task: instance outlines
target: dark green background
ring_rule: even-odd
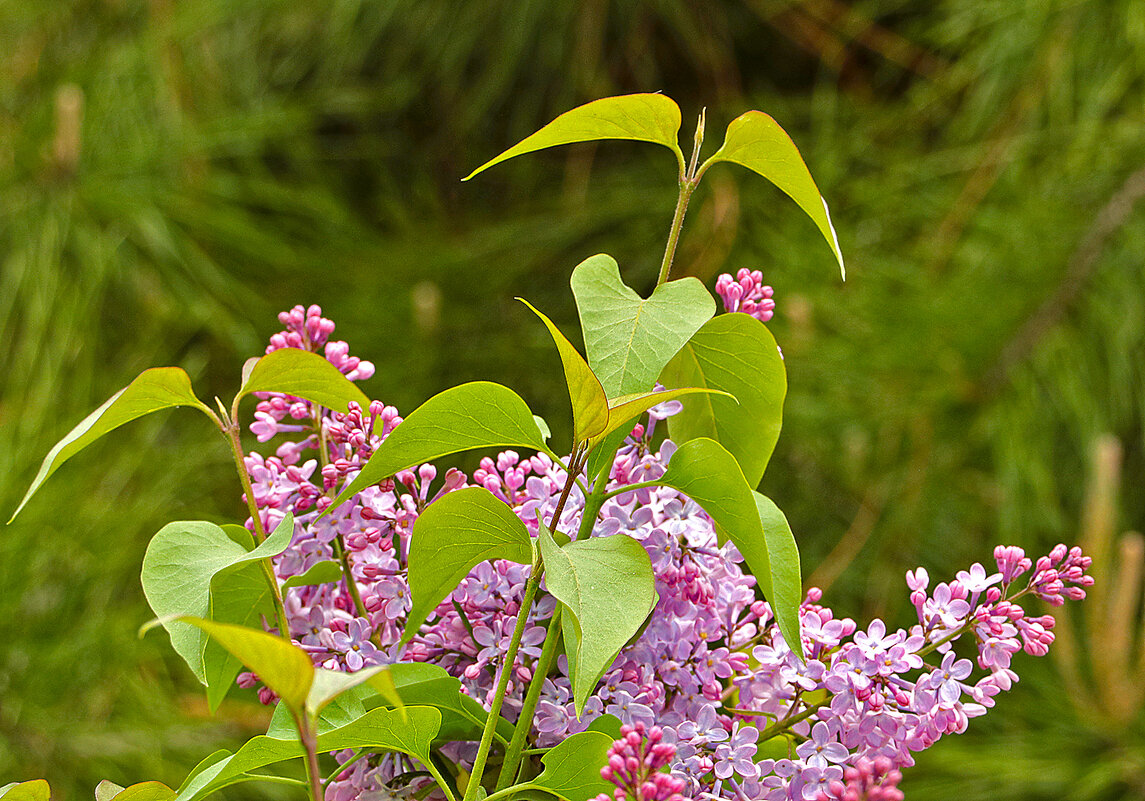
[[[841,614],[909,622],[903,571],[921,563],[942,579],[1006,541],[1034,549],[1079,539],[1091,446],[1104,433],[1123,445],[1122,492],[1093,514],[1115,532],[1145,526],[1145,137],[1145,9],[1138,0],[748,0],[744,2],[389,2],[229,0],[0,0],[0,510],[13,509],[47,448],[90,410],[148,366],[179,364],[191,372],[201,397],[231,395],[242,364],[278,326],[273,314],[296,303],[320,303],[357,354],[379,365],[366,392],[408,411],[437,390],[478,377],[510,384],[552,423],[558,441],[569,430],[559,372],[547,335],[514,296],[526,296],[568,330],[576,320],[566,279],[576,262],[599,251],[616,256],[630,285],[651,288],[674,202],[674,160],[661,148],[624,142],[565,149],[512,161],[465,185],[459,177],[570,107],[607,94],[663,90],[682,105],[687,138],[695,115],[706,105],[711,153],[730,119],[752,107],[772,113],[798,143],[832,210],[849,268],[845,285],[813,225],[776,189],[731,165],[712,170],[692,202],[676,269],[711,282],[719,272],[762,267],[780,305],[771,327],[786,352],[790,388],[783,434],[762,488],[786,511],[803,549],[806,578],[842,539],[850,550],[815,576]],[[178,781],[198,759],[263,727],[266,714],[243,695],[210,719],[193,681],[159,635],[137,641],[134,630],[149,617],[137,579],[147,538],[172,518],[235,519],[243,514],[223,443],[188,411],[126,427],[73,460],[0,537],[0,780],[49,777],[59,799],[88,798],[98,779]],[[1131,690],[1136,664],[1089,667],[1086,652],[1106,653],[1105,635],[1076,631],[1079,677],[1051,659],[1018,658],[1024,681],[966,735],[941,742],[904,781],[909,798],[1145,798],[1145,748]],[[1138,637],[1139,589],[1122,608],[1088,621]],[[290,797],[249,785],[248,797]]]

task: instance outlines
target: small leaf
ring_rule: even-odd
[[[315,669],[308,654],[300,648],[278,636],[259,630],[231,624],[220,623],[191,616],[180,616],[180,620],[198,627],[215,639],[227,650],[258,675],[259,679],[274,692],[290,707],[299,711],[303,710],[314,679]]]
[[[403,752],[424,762],[429,759],[429,749],[440,723],[440,713],[431,707],[407,707],[405,718],[400,710],[376,709],[343,726],[319,735],[317,739],[317,751],[323,753],[350,748],[369,748]],[[195,801],[226,785],[234,778],[261,767],[305,755],[296,736],[287,738],[260,736],[251,739],[232,755],[225,754],[211,764],[200,763],[194,776],[181,787],[176,801]]]
[[[727,396],[734,403],[735,399],[722,390],[688,387],[657,392],[647,392],[621,396],[609,402],[609,419],[606,428],[591,441],[593,448],[614,431],[618,430],[652,407],[665,402],[690,394],[718,394]]]
[[[394,683],[387,666],[379,665],[348,673],[317,668],[306,701],[307,714],[314,718],[332,701],[346,691],[363,684],[368,684],[392,705],[396,707],[404,706],[394,687]]]
[[[721,542],[728,538],[735,544],[771,605],[785,639],[794,652],[801,654],[798,613],[800,598],[799,586],[800,581],[797,551],[790,529],[777,527],[774,515],[769,512],[766,526],[755,497],[735,459],[723,446],[711,439],[699,438],[681,445],[673,455],[666,472],[658,481],[686,495],[702,507],[712,519]]]
[[[214,420],[213,412],[194,395],[189,377],[183,369],[175,367],[149,368],[89,415],[76,426],[49,451],[25,495],[8,522],[12,522],[43,483],[66,461],[93,442],[122,425],[145,415],[168,408],[190,406],[202,411]]]
[[[684,157],[677,140],[681,122],[681,113],[675,102],[662,94],[633,94],[600,99],[570,110],[508,150],[476,169],[463,180],[467,181],[492,166],[522,154],[560,145],[608,139],[645,141],[664,145],[676,154],[682,172],[684,168]]]
[[[601,777],[601,769],[607,764],[607,753],[614,739],[603,732],[590,730],[569,736],[548,751],[541,759],[545,769],[538,777],[529,783],[534,787],[544,789],[568,801],[587,801],[602,793],[608,794],[613,785]]]
[[[250,371],[238,394],[240,398],[255,392],[277,392],[305,399],[338,412],[346,412],[351,401],[358,403],[363,410],[367,409],[370,402],[367,396],[339,370],[325,358],[315,353],[295,348],[280,348],[259,359]]]
[[[105,786],[103,781],[96,789],[96,801],[110,801],[110,798],[114,798],[118,801],[170,801],[176,797],[176,792],[163,783],[156,781],[148,781],[131,785],[126,788],[120,788],[116,794],[105,799],[100,799],[100,787]]]
[[[294,587],[318,585],[340,581],[343,576],[342,566],[339,562],[331,560],[325,560],[316,563],[303,573],[298,575],[289,577],[282,585],[283,590]]]
[[[99,782],[95,789],[94,793],[96,801],[109,801],[125,789],[124,787],[108,780],[104,779]]]
[[[728,127],[723,145],[701,168],[701,172],[709,164],[722,161],[739,164],[766,178],[794,200],[815,223],[835,255],[845,281],[845,268],[837,237],[830,218],[829,210],[796,146],[789,136],[771,116],[759,111],[748,111],[732,121]]]
[[[293,518],[289,513],[268,539],[253,551],[248,552],[220,527],[208,522],[186,521],[168,524],[153,537],[144,556],[141,579],[145,596],[156,616],[167,621],[164,625],[171,637],[172,646],[186,662],[199,680],[206,683],[203,656],[206,639],[199,631],[176,620],[181,615],[208,617],[212,615],[211,601],[212,581],[220,572],[282,553],[289,544],[293,533]],[[239,598],[236,605],[239,609],[257,606],[259,598]]]
[[[429,399],[400,423],[380,445],[356,477],[336,498],[325,514],[358,492],[401,471],[451,454],[473,449],[523,447],[545,452],[546,447],[532,414],[522,399],[508,388],[491,382],[471,382],[442,392]]]
[[[542,439],[546,442],[551,438],[551,431],[546,421],[541,417],[537,415],[533,415],[533,418],[541,435]]]
[[[539,544],[545,567],[545,579],[548,590],[563,606],[561,621],[578,715],[600,677],[615,659],[620,650],[639,629],[656,604],[655,580],[648,554],[639,542],[623,534],[576,541],[562,547],[556,544],[546,526],[538,520],[540,527]]]
[[[448,493],[427,507],[416,519],[411,537],[408,564],[408,579],[413,601],[402,642],[408,641],[439,603],[446,598],[475,566],[490,559],[506,559],[528,565],[532,560],[531,538],[524,524],[507,505],[482,487],[468,487]]]
[[[729,392],[735,399],[713,395],[695,399],[667,420],[670,438],[679,445],[698,437],[707,437],[720,443],[736,457],[750,487],[759,485],[779,436],[787,384],[784,363],[774,339],[763,323],[745,313],[720,314],[705,323],[665,368],[660,379],[666,387],[705,387]]]
[[[643,299],[621,281],[617,263],[609,256],[601,254],[587,259],[574,269],[570,280],[583,330],[588,363],[599,379],[609,399],[651,390],[662,369],[692,336],[715,312],[715,301],[701,282],[691,277],[665,283],[656,289],[648,299]]]
[[[529,302],[518,298],[544,322],[557,346],[563,365],[573,413],[574,427],[574,443],[581,443],[599,435],[606,429],[609,421],[609,407],[603,387],[585,360],[549,318],[534,307]]]
[[[47,781],[42,779],[37,779],[18,783],[11,783],[0,788],[0,797],[12,801],[50,801],[50,787]]]

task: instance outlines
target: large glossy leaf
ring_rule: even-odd
[[[525,526],[507,505],[482,487],[468,487],[448,493],[427,507],[415,521],[410,543],[408,578],[412,597],[412,606],[402,641],[408,641],[437,605],[449,595],[463,578],[478,564],[489,559],[506,559],[528,565],[532,560],[531,538]]]
[[[596,100],[566,112],[538,131],[475,170],[463,180],[468,180],[492,166],[519,155],[555,146],[582,142],[613,139],[646,141],[666,146],[676,154],[679,167],[683,170],[684,158],[677,141],[682,118],[676,102],[661,94],[634,94]]]
[[[510,389],[491,382],[471,382],[442,392],[429,399],[400,423],[381,444],[354,480],[339,494],[329,509],[333,509],[356,493],[398,472],[450,454],[473,449],[522,447],[542,451],[546,449],[538,426],[524,401]]]
[[[771,603],[773,607],[786,610],[797,610],[803,598],[800,558],[797,544],[786,517],[773,501],[760,493],[753,491],[753,495],[762,525],[771,569]],[[794,650],[801,652],[801,645],[797,646],[799,630],[788,615],[786,621],[779,621],[785,638]]]
[[[357,402],[362,409],[369,408],[369,398],[337,368],[321,355],[295,348],[280,348],[260,358],[249,371],[239,392],[239,398],[255,392],[279,392],[308,400],[338,412],[346,412],[350,401]]]
[[[50,787],[47,781],[42,779],[37,779],[18,783],[14,782],[0,787],[0,797],[12,801],[50,801]]]
[[[572,408],[574,424],[574,443],[581,443],[599,435],[606,429],[609,419],[609,406],[603,387],[585,360],[550,319],[526,301],[521,299],[545,324],[557,346],[564,370]]]
[[[545,769],[538,777],[530,782],[533,787],[543,789],[554,794],[567,801],[586,801],[602,793],[611,794],[612,784],[601,777],[601,769],[607,764],[607,753],[614,739],[599,731],[585,731],[568,737],[547,752],[541,759]]]
[[[66,461],[96,440],[122,425],[145,415],[168,408],[187,406],[196,408],[213,418],[212,411],[194,395],[189,378],[185,371],[178,367],[148,368],[126,387],[115,394],[78,424],[49,451],[25,495],[8,522],[13,521],[41,485]]]
[[[429,749],[438,729],[441,715],[432,707],[407,707],[403,710],[376,709],[341,727],[319,735],[317,739],[317,751],[322,753],[349,748],[372,748],[402,752],[426,762],[429,758]],[[303,755],[303,750],[297,739],[260,736],[251,739],[232,755],[223,755],[213,762],[204,761],[196,768],[196,772],[180,789],[176,801],[196,801],[228,783],[230,779],[255,769]]]
[[[219,526],[203,521],[185,521],[168,524],[153,537],[144,556],[141,579],[145,596],[157,617],[163,619],[173,646],[201,682],[208,683],[204,663],[204,650],[207,640],[201,630],[175,619],[179,616],[211,617],[228,622],[242,623],[247,611],[262,608],[264,600],[260,589],[270,590],[263,582],[250,582],[250,573],[227,576],[237,581],[233,585],[225,581],[217,607],[212,609],[212,583],[220,573],[226,574],[283,552],[289,544],[293,534],[293,517],[288,514],[271,535],[253,551],[248,552]],[[236,586],[244,586],[251,593],[233,592]]]
[[[728,127],[723,145],[704,165],[722,161],[739,164],[766,178],[794,200],[815,223],[836,257],[845,280],[844,262],[826,202],[822,197],[794,142],[772,117],[760,111],[749,111],[736,118]]]
[[[715,313],[715,302],[705,287],[695,278],[685,278],[663,284],[645,300],[622,282],[616,260],[602,253],[589,258],[575,268],[570,279],[581,322],[588,361],[610,399],[651,390],[662,369],[692,336]]]
[[[734,398],[712,394],[690,400],[681,411],[667,420],[670,436],[678,445],[701,436],[716,440],[735,456],[749,485],[754,487],[759,484],[779,436],[787,384],[784,363],[774,339],[762,321],[745,314],[720,314],[705,323],[664,369],[659,380],[667,387],[705,387],[730,393]]]
[[[217,622],[190,616],[181,616],[180,620],[202,629],[256,674],[263,683],[278,695],[287,706],[300,712],[305,709],[315,674],[315,669],[309,655],[299,647],[278,636],[247,627]]]
[[[791,594],[790,588],[800,584],[798,555],[790,529],[777,527],[774,517],[769,516],[768,525],[764,524],[755,495],[746,481],[737,461],[723,446],[711,439],[699,438],[681,445],[676,451],[659,483],[674,488],[698,503],[712,519],[720,540],[730,539],[737,547],[771,605],[785,639],[796,653],[801,653],[798,617],[799,593]]]
[[[545,569],[545,580],[548,591],[564,606],[561,620],[576,708],[579,713],[603,672],[612,664],[620,650],[640,628],[656,604],[655,580],[648,554],[639,542],[623,534],[572,542],[562,547],[557,545],[547,528],[541,523],[539,542]]]

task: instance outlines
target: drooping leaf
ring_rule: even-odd
[[[770,581],[771,587],[770,601],[774,609],[797,610],[803,598],[800,557],[797,544],[786,517],[773,501],[760,493],[752,491],[762,525],[771,569]],[[786,620],[780,620],[781,630],[788,643],[799,642],[798,617],[794,624],[788,613]],[[801,647],[792,645],[793,650],[801,653]]]
[[[532,560],[531,538],[525,526],[507,505],[482,487],[468,487],[448,493],[427,507],[415,521],[410,543],[408,579],[413,602],[402,641],[408,641],[433,610],[477,564],[490,559],[506,559],[528,565]]]
[[[42,779],[37,779],[23,782],[14,782],[0,787],[0,797],[12,801],[50,801],[50,787],[47,781]]]
[[[727,396],[725,392],[715,389],[692,387],[686,387],[658,392],[647,392],[621,396],[609,402],[609,418],[605,429],[591,441],[592,448],[603,441],[613,432],[621,429],[653,406],[688,395],[697,394],[718,394]],[[733,403],[735,399],[728,396]]]
[[[304,709],[315,675],[315,669],[309,655],[299,647],[278,636],[247,627],[217,622],[190,616],[181,616],[180,620],[200,628],[217,641],[227,650],[258,675],[259,679],[289,706],[300,711]]]
[[[306,399],[337,412],[346,412],[350,401],[357,402],[363,410],[369,408],[369,398],[339,370],[325,358],[319,354],[295,348],[280,348],[260,358],[246,377],[238,396],[243,397],[255,392],[278,392]]]
[[[621,281],[617,262],[608,255],[601,254],[588,258],[574,269],[570,281],[576,301],[583,332],[588,363],[600,381],[609,399],[650,390],[664,366],[715,312],[715,301],[701,282],[691,277],[665,283],[658,288],[645,300]]]
[[[600,731],[590,730],[569,736],[548,751],[541,759],[545,769],[538,777],[530,782],[532,786],[546,790],[568,801],[587,801],[602,793],[608,794],[613,785],[601,777],[601,769],[607,764],[607,753],[613,741],[612,737]]]
[[[343,576],[342,566],[339,562],[332,560],[324,560],[314,564],[302,574],[289,577],[282,585],[283,590],[295,587],[317,585],[336,582],[341,580]]]
[[[546,527],[541,522],[539,542],[545,569],[545,579],[548,590],[562,605],[561,622],[576,708],[579,713],[600,677],[615,659],[620,650],[639,629],[657,602],[654,577],[649,556],[639,542],[623,534],[572,542],[562,547],[557,545]]]
[[[198,409],[214,419],[211,410],[196,397],[192,389],[189,377],[185,371],[178,367],[150,368],[135,378],[129,385],[115,394],[78,424],[53,447],[44,459],[35,478],[8,522],[12,522],[43,483],[66,461],[96,440],[122,425],[145,415],[168,408],[187,406]]]
[[[400,423],[380,445],[357,476],[336,498],[330,509],[334,508],[358,492],[398,472],[451,454],[473,449],[522,447],[542,451],[547,450],[531,411],[521,398],[508,388],[491,382],[471,382],[442,392],[429,399]]]
[[[476,169],[463,180],[467,181],[492,166],[519,155],[564,144],[611,139],[645,141],[663,145],[675,152],[681,171],[684,166],[684,157],[677,140],[681,121],[681,113],[675,102],[662,94],[633,94],[600,99],[570,110],[508,150]]]
[[[705,387],[730,393],[734,398],[711,394],[691,400],[682,410],[667,420],[670,436],[678,445],[701,436],[716,440],[735,456],[750,487],[759,484],[779,436],[787,384],[784,363],[774,339],[763,322],[746,314],[720,314],[705,323],[664,369],[659,380],[667,387]]]
[[[246,584],[253,594],[230,597],[215,611],[211,604],[212,583],[219,572],[231,571],[283,552],[289,544],[293,533],[293,517],[288,514],[271,535],[255,550],[248,552],[219,526],[203,521],[185,521],[168,524],[153,537],[144,556],[141,578],[144,594],[157,617],[163,619],[173,646],[201,682],[207,682],[203,656],[207,638],[201,631],[178,620],[181,615],[208,617],[217,614],[228,622],[236,622],[228,611],[260,607],[263,602],[258,585]]]
[[[585,360],[550,319],[525,300],[519,299],[544,322],[557,346],[563,366],[572,408],[574,424],[574,442],[579,443],[587,441],[605,431],[609,421],[609,406],[603,387]]]
[[[211,579],[210,599],[208,619],[255,628],[261,627],[263,619],[275,620],[273,595],[263,566],[256,563],[243,563],[231,569],[223,569]],[[202,651],[203,667],[209,711],[213,713],[234,687],[236,678],[242,668],[242,663],[216,641],[207,638]],[[201,630],[191,629],[202,636]]]
[[[316,668],[306,701],[307,714],[314,718],[332,701],[346,691],[363,684],[368,684],[394,707],[405,706],[397,693],[388,666],[379,665],[348,673]]]
[[[371,748],[396,751],[407,754],[425,762],[429,759],[429,749],[439,727],[440,713],[431,707],[406,707],[404,718],[401,710],[375,709],[346,725],[319,735],[317,739],[317,751],[322,753],[349,748]],[[304,752],[296,737],[280,738],[261,736],[251,739],[232,755],[226,755],[206,766],[201,763],[195,776],[181,787],[176,801],[195,801],[224,786],[232,778],[277,762],[302,756]]]
[[[836,257],[845,280],[845,266],[827,205],[794,142],[772,117],[760,111],[748,111],[729,123],[723,146],[703,165],[723,161],[739,164],[766,178],[794,200],[815,223]]]
[[[723,446],[711,439],[698,438],[681,445],[673,455],[666,472],[658,481],[688,496],[703,508],[712,519],[721,542],[729,538],[735,544],[771,605],[785,639],[795,653],[801,653],[798,616],[800,597],[797,589],[792,597],[791,588],[800,584],[798,555],[790,529],[778,530],[771,515],[766,527],[755,497],[734,457]],[[797,554],[791,559],[792,550]]]

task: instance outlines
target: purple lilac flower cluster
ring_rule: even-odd
[[[675,759],[676,749],[673,745],[662,742],[663,732],[658,726],[647,730],[643,723],[638,722],[633,726],[623,725],[620,730],[621,739],[615,741],[607,754],[607,763],[601,770],[601,777],[617,786],[611,798],[603,793],[598,795],[594,801],[683,801],[684,781],[661,771]]]
[[[1010,660],[1019,649],[1040,656],[1053,640],[1053,618],[1028,616],[1018,601],[1035,596],[1052,604],[1084,597],[1090,559],[1061,545],[1034,563],[1017,547],[1000,547],[994,552],[998,572],[990,574],[979,564],[930,590],[930,577],[920,568],[906,575],[919,623],[893,632],[877,619],[864,631],[820,604],[821,593],[812,587],[800,609],[802,659],[784,639],[733,544],[719,544],[710,519],[693,501],[671,489],[653,486],[622,493],[604,502],[593,535],[623,534],[640,541],[651,557],[659,600],[641,637],[623,649],[578,717],[564,656],[544,683],[534,722],[537,747],[551,746],[605,714],[614,715],[642,741],[647,731],[657,761],[669,758],[673,797],[721,799],[813,799],[853,784],[846,771],[869,765],[909,766],[915,753],[985,713],[1017,679]],[[432,661],[461,680],[464,692],[489,705],[500,658],[512,633],[530,568],[506,561],[483,562],[470,573],[405,646],[398,644],[411,606],[406,570],[412,524],[423,509],[443,494],[465,486],[482,486],[508,504],[535,533],[537,514],[550,518],[566,478],[564,467],[544,454],[525,456],[509,451],[482,460],[472,477],[451,469],[439,482],[436,467],[427,464],[363,491],[319,521],[315,517],[401,420],[397,410],[378,402],[340,414],[318,409],[295,397],[263,397],[252,428],[261,442],[286,434],[273,456],[248,455],[247,464],[263,524],[272,529],[289,510],[296,518],[295,537],[275,566],[281,580],[302,573],[322,560],[341,559],[349,566],[348,581],[287,589],[284,598],[292,637],[324,668],[347,671],[398,661]],[[286,329],[271,339],[271,346],[320,350],[352,380],[372,374],[372,365],[350,356],[344,344],[327,341],[334,328],[317,307],[298,307],[280,316]],[[660,477],[676,448],[670,440],[654,451],[649,443],[656,421],[679,410],[679,403],[652,410],[646,427],[638,424],[618,454],[608,487],[615,488]],[[517,717],[556,602],[543,592],[530,612],[502,713]],[[398,760],[362,760],[329,786],[328,798],[342,801],[382,790],[396,774]],[[574,487],[555,528],[575,533],[585,498]],[[449,747],[450,757],[471,764],[476,744],[460,742]],[[971,641],[980,675],[953,648],[961,637]],[[759,276],[740,274],[754,289],[738,297],[759,297]]]
[[[874,760],[859,758],[854,766],[844,768],[844,782],[834,781],[830,783],[828,789],[817,796],[816,801],[903,801],[904,793],[897,787],[903,776],[888,758],[880,757]]]

